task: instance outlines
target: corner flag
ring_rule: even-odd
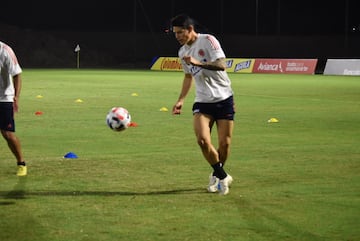
[[[80,64],[80,47],[78,43],[77,46],[76,46],[74,51],[77,53],[77,67],[79,70]]]

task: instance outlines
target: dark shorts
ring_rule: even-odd
[[[193,106],[193,114],[200,113],[210,115],[215,120],[219,120],[223,119],[228,120],[234,120],[235,110],[235,106],[233,98],[233,96],[230,96],[230,97],[222,101],[214,103],[205,103],[195,102]]]
[[[14,114],[13,107],[13,103],[11,102],[0,102],[0,129],[3,130],[14,132],[15,130]]]

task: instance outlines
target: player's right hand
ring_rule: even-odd
[[[181,114],[181,112],[182,104],[178,102],[179,103],[177,103],[173,106],[172,113],[173,115],[177,115]]]

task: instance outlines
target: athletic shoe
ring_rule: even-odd
[[[27,167],[23,165],[18,165],[17,176],[26,176],[27,174]]]
[[[233,180],[233,178],[228,174],[225,178],[219,181],[220,187],[219,194],[222,195],[227,195],[229,192],[229,187],[231,184]]]
[[[219,180],[220,179],[215,176],[214,177],[212,172],[209,177],[209,183],[207,189],[208,192],[213,193],[217,192],[218,190]]]

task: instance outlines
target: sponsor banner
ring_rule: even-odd
[[[255,59],[255,63],[253,69],[253,73],[266,73],[287,74],[314,74],[317,62],[317,59]]]
[[[360,59],[328,59],[324,70],[324,75],[351,75],[360,76]]]
[[[242,73],[251,73],[255,62],[255,59],[249,59],[231,58],[227,58],[226,60],[227,72]],[[152,66],[151,65],[151,70],[172,71],[182,71],[182,67],[181,62],[178,57],[159,57],[159,59],[158,57]]]
[[[180,59],[177,57],[159,57],[154,63],[151,68],[151,70],[172,71],[182,71],[182,67]]]
[[[240,73],[252,73],[254,64],[255,63],[255,59],[248,59],[232,58],[228,58],[227,60],[226,58],[227,72]]]

